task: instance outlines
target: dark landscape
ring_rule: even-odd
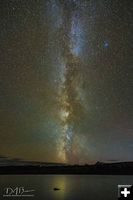
[[[105,163],[97,162],[96,164],[92,165],[87,165],[89,164],[83,165],[66,165],[56,164],[58,165],[52,164],[37,164],[37,163],[33,165],[32,164],[26,165],[21,165],[1,166],[0,169],[0,174],[86,174],[112,175],[133,175],[133,162],[128,162],[110,163]]]

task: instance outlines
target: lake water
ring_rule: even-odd
[[[122,176],[100,175],[1,175],[0,178],[0,199],[11,199],[11,200],[15,199],[29,200],[27,199],[44,200],[117,200],[117,185],[120,184],[124,185],[125,184],[133,184],[133,176]],[[35,191],[27,193],[23,193],[26,194],[34,195],[35,196],[19,197],[2,197],[5,192],[7,187],[10,188],[14,189],[17,187],[24,187],[25,190],[35,190]],[[56,191],[53,190],[54,187],[60,188],[60,190]]]

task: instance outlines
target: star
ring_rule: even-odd
[[[109,48],[109,46],[110,46],[108,41],[105,40],[103,43],[103,45],[105,49]]]

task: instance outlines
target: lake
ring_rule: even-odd
[[[11,199],[11,200],[15,199],[29,200],[27,199],[44,200],[117,200],[117,185],[119,184],[123,185],[126,184],[133,184],[133,176],[129,176],[103,175],[0,175],[0,199]],[[18,197],[14,196],[10,197],[3,197],[3,196],[7,190],[7,188],[12,188],[7,191],[10,192],[17,187],[18,186],[21,192],[21,189],[28,190],[34,190],[36,191],[26,192],[26,191],[22,194],[30,195],[32,196],[24,196]],[[60,190],[54,191],[53,188],[60,188]]]

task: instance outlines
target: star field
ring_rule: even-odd
[[[17,0],[0,0],[0,155],[8,156],[14,158],[52,162],[79,163],[92,163],[98,161],[128,161],[133,160],[133,94],[132,90],[133,86],[133,66],[132,46],[133,6],[131,1],[103,0],[40,0],[19,1]]]

